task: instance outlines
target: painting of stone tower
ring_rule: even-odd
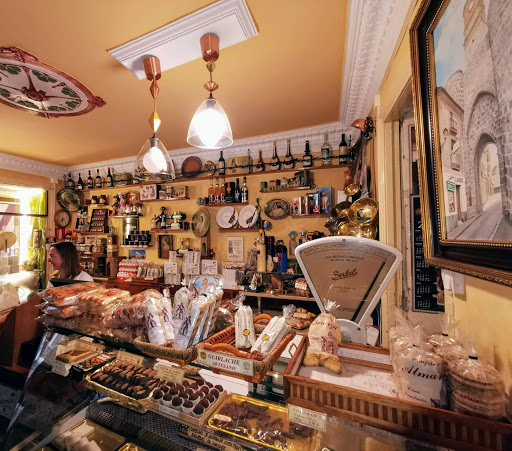
[[[512,2],[508,0],[450,0],[434,32],[434,52],[439,131],[443,180],[444,206],[446,221],[447,238],[459,240],[498,241],[512,241]]]

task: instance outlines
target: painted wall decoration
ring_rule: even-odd
[[[96,96],[75,78],[53,67],[38,60],[38,58],[16,47],[0,47],[0,102],[12,107],[22,109],[46,118],[81,115],[90,112],[96,107],[101,107],[106,104],[103,99]]]

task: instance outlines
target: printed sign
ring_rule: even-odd
[[[123,362],[133,365],[138,366],[142,366],[144,360],[144,356],[140,356],[120,350],[117,355],[117,359]]]
[[[221,369],[245,375],[254,375],[254,364],[253,360],[240,358],[231,355],[202,350],[200,350],[197,360],[199,363],[209,367]]]
[[[218,261],[216,260],[202,260],[201,263],[201,274],[206,275],[217,275],[218,273]]]
[[[327,415],[322,413],[316,412],[308,409],[288,404],[288,417],[289,421],[297,422],[303,425],[324,431],[326,431],[326,423]]]
[[[338,350],[338,355],[342,357],[349,358],[381,364],[390,365],[390,358],[388,354],[381,354],[379,353],[348,348],[340,346]]]
[[[164,379],[169,382],[180,383],[182,382],[184,377],[185,371],[181,368],[163,364],[160,363],[157,369],[157,375],[156,373],[157,378]]]

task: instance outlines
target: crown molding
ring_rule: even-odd
[[[348,27],[345,54],[344,73],[342,83],[339,116],[340,122],[345,125],[350,125],[355,119],[367,116],[372,106],[374,97],[380,86],[387,68],[392,57],[412,0],[351,0],[349,10]]]
[[[359,131],[351,127],[345,127],[339,122],[332,122],[315,126],[237,140],[230,147],[222,149],[225,159],[247,155],[247,149],[251,149],[251,156],[257,159],[259,150],[262,150],[263,158],[270,158],[273,150],[273,141],[277,142],[278,154],[285,155],[286,141],[290,138],[292,153],[301,155],[304,150],[305,141],[309,139],[312,152],[319,152],[324,140],[324,134],[328,133],[328,139],[333,149],[337,148],[342,132],[357,138]],[[108,167],[114,168],[117,173],[124,172],[132,173],[136,156],[119,159],[107,160],[98,162],[76,165],[64,169],[65,172],[71,172],[76,180],[78,173],[84,174],[91,169],[100,169],[100,173],[105,174]],[[220,153],[219,149],[214,150],[200,149],[192,147],[169,151],[169,155],[177,169],[181,167],[184,160],[192,155],[200,158],[203,164],[209,160],[217,163]]]
[[[147,56],[155,56],[159,58],[162,72],[202,57],[199,41],[203,34],[214,33],[220,37],[220,49],[225,48],[251,38],[258,33],[257,29],[245,0],[221,0],[202,9],[175,21],[141,37],[129,42],[107,52],[129,70],[140,80],[146,78],[142,62]]]
[[[6,170],[48,177],[49,178],[61,178],[64,173],[69,171],[68,167],[42,162],[3,153],[0,153],[0,168]]]

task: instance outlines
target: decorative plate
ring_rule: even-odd
[[[49,65],[39,61],[37,57],[15,47],[0,47],[0,102],[12,107],[25,110],[46,118],[81,115],[90,112],[96,107],[101,107],[106,104],[101,98],[96,96],[75,78]]]
[[[213,176],[215,173],[217,169],[215,164],[211,161],[207,161],[206,163],[205,161],[204,168],[205,174],[208,176]]]
[[[134,205],[132,204],[140,203],[140,193],[137,191],[128,191],[126,194],[126,203],[130,204]]]
[[[191,156],[186,159],[182,164],[181,170],[183,177],[189,178],[197,176],[200,173],[202,166],[201,160],[195,156]]]
[[[203,237],[208,233],[210,226],[211,221],[209,211],[205,208],[201,208],[195,212],[192,218],[192,230],[195,236],[199,237]]]
[[[79,198],[78,193],[70,189],[66,188],[61,190],[57,193],[57,201],[61,207],[71,212],[78,211],[78,209],[81,205],[80,196]]]
[[[264,207],[264,212],[269,218],[277,220],[286,218],[290,213],[290,205],[285,199],[279,198],[269,200]]]
[[[231,228],[235,226],[238,220],[238,214],[235,208],[231,206],[225,206],[220,209],[217,213],[216,217],[216,221],[220,228]]]
[[[238,220],[240,227],[245,228],[249,228],[253,227],[256,223],[258,219],[258,211],[256,207],[252,205],[247,205],[240,212]]]

